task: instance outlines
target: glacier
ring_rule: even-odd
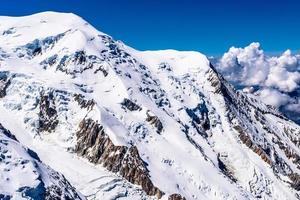
[[[96,29],[80,17],[70,13],[43,12],[29,16],[19,17],[0,17],[0,123],[13,134],[20,143],[36,152],[41,162],[63,175],[76,190],[80,198],[93,199],[168,199],[173,200],[228,199],[300,199],[300,127],[273,107],[263,103],[256,96],[238,91],[219,74],[206,56],[198,52],[169,50],[151,51],[138,51]],[[7,185],[11,184],[18,189],[9,178],[0,186],[0,194],[8,194],[17,199],[21,197],[15,195]],[[20,172],[12,178],[26,176]],[[27,185],[35,184],[29,178]]]

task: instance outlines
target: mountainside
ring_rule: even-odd
[[[0,123],[0,169],[1,167],[0,199],[51,199],[85,199],[82,195],[78,194],[75,189],[70,184],[63,176],[42,163],[36,153],[29,149],[22,146],[11,132],[4,128]]]
[[[218,73],[205,56],[197,52],[182,52],[173,50],[153,51],[139,51],[131,48],[94,28],[78,16],[70,14],[46,12],[24,17],[0,17],[0,123],[14,134],[19,142],[36,152],[39,158],[30,158],[46,164],[66,177],[62,179],[65,188],[74,187],[88,199],[167,199],[171,200],[228,199],[300,199],[300,127],[285,117],[273,107],[265,105],[252,95],[237,91]],[[6,184],[0,185],[0,194],[10,194],[11,189]],[[16,140],[4,138],[8,141],[6,147],[10,149],[19,144]],[[28,186],[36,185],[33,175],[29,173]],[[19,172],[13,174],[13,179],[18,179],[28,172]],[[16,155],[21,159],[28,159],[28,155],[24,153]],[[72,199],[76,197],[75,188],[68,193],[73,195],[68,198]],[[1,171],[0,176],[6,177],[6,172]],[[0,153],[6,152],[5,148],[0,147]],[[16,188],[15,182],[11,182],[12,188]],[[46,167],[50,174],[54,172]]]

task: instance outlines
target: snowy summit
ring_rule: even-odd
[[[300,127],[288,119],[276,109],[261,102],[250,93],[235,90],[215,69],[205,55],[197,52],[169,50],[155,51],[138,51],[97,30],[81,18],[73,14],[46,12],[24,17],[0,17],[0,169],[0,199],[151,199],[186,200],[215,199],[272,199],[285,200],[300,199]]]

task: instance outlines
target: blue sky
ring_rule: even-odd
[[[300,1],[294,0],[254,0],[250,1],[242,0],[208,0],[204,1],[198,0],[147,0],[63,0],[6,0],[1,2],[0,11],[0,15],[18,16],[25,15],[48,10],[64,12],[72,12],[81,16],[97,28],[135,48],[143,50],[150,49],[167,49],[171,48],[181,50],[196,50],[211,55],[220,55],[226,51],[230,46],[243,47],[254,41],[260,42],[264,50],[270,53],[274,53],[281,52],[288,48],[295,51],[300,51]]]

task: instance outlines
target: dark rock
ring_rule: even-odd
[[[227,176],[228,178],[234,182],[236,182],[237,181],[233,174],[228,168],[222,160],[221,161],[220,154],[217,155],[218,165],[219,169],[221,170],[223,174]]]
[[[47,57],[44,61],[43,60],[40,64],[44,66],[45,70],[48,66],[52,66],[57,63],[58,55],[56,54],[52,56],[48,58]]]
[[[75,52],[75,53],[72,59],[72,61],[73,63],[78,65],[81,64],[85,64],[86,60],[87,62],[86,55],[85,51],[79,51]]]
[[[79,104],[81,108],[86,108],[88,110],[92,110],[94,106],[96,103],[93,99],[89,100],[86,100],[84,96],[80,94],[74,94],[74,100]]]
[[[173,194],[169,196],[168,199],[169,200],[185,200],[187,199],[179,194]]]
[[[25,51],[28,57],[31,58],[32,58],[43,53],[44,52],[49,49],[52,49],[57,42],[61,39],[62,39],[66,32],[68,32],[67,30],[65,33],[61,33],[54,36],[50,36],[42,39],[36,39],[30,42],[23,46],[19,47],[16,49],[15,50],[16,52],[21,51]]]
[[[239,133],[239,137],[242,142],[243,143],[255,153],[259,156],[261,157],[261,159],[271,166],[272,166],[272,161],[270,157],[267,154],[264,149],[263,149],[252,141],[252,139],[244,132],[242,127],[238,125],[235,125],[233,128]]]
[[[291,185],[295,190],[300,191],[300,175],[295,173],[293,173],[289,175],[290,180],[292,181]]]
[[[216,90],[213,92],[218,93],[220,94],[223,86],[222,87],[222,82],[220,80],[218,76],[218,73],[211,68],[208,72],[208,76],[207,80],[211,83],[211,86]]]
[[[30,149],[27,149],[27,153],[33,158],[40,162],[41,162],[41,161],[37,153]]]
[[[163,128],[162,122],[160,121],[158,117],[153,115],[149,114],[149,111],[146,113],[147,115],[146,121],[150,123],[152,125],[157,128],[157,133],[161,134],[160,133],[162,132]]]
[[[8,29],[3,31],[2,35],[8,35],[16,33],[16,28],[14,27],[12,27]]]
[[[161,198],[164,193],[154,186],[150,178],[149,172],[146,167],[148,165],[140,158],[137,147],[133,146],[129,147],[123,146],[118,146],[114,145],[108,136],[104,131],[103,126],[94,121],[90,119],[83,119],[79,125],[79,129],[77,133],[77,143],[75,148],[75,152],[79,155],[87,158],[91,162],[97,164],[101,164],[107,169],[111,171],[119,174],[130,182],[134,184],[140,185],[147,195],[154,196]]]
[[[13,135],[10,131],[3,127],[1,123],[0,124],[0,129],[2,133],[11,139],[12,139],[16,141],[18,141],[15,136],[16,135]]]
[[[76,199],[80,200],[81,199],[77,193],[76,192],[74,188],[69,188],[72,186],[68,185],[70,187],[66,188],[68,189],[60,187],[56,185],[52,185],[46,188],[45,197],[44,199],[47,200],[72,200]],[[71,193],[68,192],[68,190],[71,190]]]
[[[1,194],[0,192],[0,199],[3,200],[9,200],[13,197],[12,196],[4,194]]]
[[[55,181],[54,184],[51,185],[45,188],[45,192],[44,199],[47,200],[80,200],[82,199],[79,195],[76,190],[68,181],[65,177],[57,172],[53,171],[51,171],[50,175],[52,179],[56,180]]]
[[[130,100],[126,98],[125,98],[122,103],[121,102],[122,107],[126,108],[131,111],[134,111],[139,110],[139,112],[142,108],[138,105]]]
[[[44,200],[45,198],[45,194],[46,188],[45,190],[44,184],[45,183],[41,182],[34,188],[28,187],[27,186],[19,188],[18,191],[22,193],[22,196],[28,197],[30,199],[40,200]]]
[[[80,74],[89,69],[93,69],[95,75],[98,71],[101,71],[105,77],[108,75],[108,72],[104,69],[103,60],[98,57],[94,55],[87,55],[85,51],[76,51],[74,54],[64,55],[60,60],[57,65],[56,70],[58,70],[74,76],[77,74]],[[75,69],[70,70],[68,67],[70,65],[75,65],[79,66]]]
[[[194,123],[193,124],[197,130],[198,130],[200,126],[200,128],[204,130],[202,131],[197,131],[200,132],[202,135],[203,133],[203,132],[208,130],[209,128],[210,130],[210,122],[208,116],[208,110],[205,104],[206,103],[200,103],[202,104],[198,104],[197,107],[196,107],[192,109],[187,108],[186,111],[187,113],[190,117]],[[204,136],[207,137],[206,133]]]
[[[11,83],[11,80],[6,76],[8,75],[4,74],[0,76],[0,98],[2,98],[6,96],[6,93],[7,89]]]
[[[48,94],[44,94],[42,93],[40,97],[39,108],[39,126],[38,128],[39,132],[44,132],[42,131],[50,132],[54,131],[54,130],[58,124],[57,113],[54,99],[53,92],[49,92]]]

